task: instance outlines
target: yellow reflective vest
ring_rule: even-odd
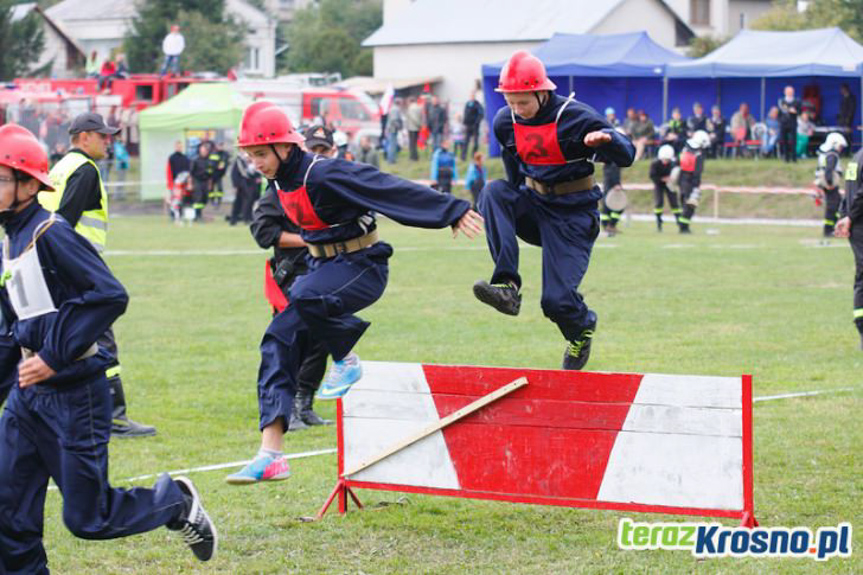
[[[100,208],[93,210],[84,211],[74,229],[89,241],[100,253],[105,250],[108,226],[108,197],[98,167],[95,162],[84,154],[76,151],[72,151],[62,158],[49,173],[49,177],[55,192],[46,191],[40,192],[38,196],[39,203],[47,210],[54,212],[60,207],[65,189],[69,179],[76,170],[86,163],[91,164],[97,172],[100,190]]]

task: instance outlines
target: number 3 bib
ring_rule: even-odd
[[[511,112],[517,152],[521,160],[529,165],[563,165],[568,163],[560,147],[557,132],[557,125],[564,110],[570,101],[571,96],[561,107],[557,114],[553,123],[537,125],[527,125],[517,123],[513,112]]]

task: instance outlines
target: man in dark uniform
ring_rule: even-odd
[[[64,158],[53,167],[50,174],[56,193],[39,195],[39,201],[46,209],[58,213],[101,253],[105,249],[108,225],[108,197],[95,162],[106,156],[110,136],[115,135],[120,129],[107,126],[99,114],[85,113],[75,118],[69,130],[72,137],[72,148]],[[129,437],[151,436],[157,434],[154,427],[138,423],[128,418],[116,340],[113,330],[110,325],[97,343],[113,357],[106,372],[114,404],[111,434],[116,436]]]
[[[276,194],[287,216],[301,228],[300,237],[309,250],[308,273],[299,276],[289,288],[287,307],[274,318],[261,340],[261,365],[258,373],[259,427],[262,432],[261,448],[252,462],[226,479],[230,484],[245,484],[285,479],[291,474],[281,448],[295,402],[299,371],[310,351],[310,341],[322,341],[335,363],[316,395],[322,399],[335,399],[344,395],[363,374],[359,358],[352,350],[370,324],[354,315],[380,298],[386,285],[391,247],[378,239],[375,213],[381,213],[401,224],[427,228],[453,227],[454,234],[460,231],[471,237],[481,232],[482,219],[471,209],[468,202],[382,172],[368,165],[310,154],[299,147],[304,138],[295,131],[284,111],[274,104],[263,101],[252,104],[243,115],[238,143],[270,182],[269,194]]]
[[[795,92],[793,86],[786,86],[784,90],[784,97],[778,100],[778,106],[780,113],[780,135],[779,140],[780,150],[786,162],[797,162],[796,148],[797,144],[797,117],[801,110],[801,102],[795,98]]]
[[[609,205],[608,195],[614,191],[622,188],[621,168],[617,164],[611,163],[605,163],[603,166],[603,183],[602,190],[603,194],[601,202],[600,215],[600,219],[602,227],[609,237],[614,237],[619,231],[617,227],[624,210],[614,209]]]
[[[847,141],[841,133],[833,132],[826,137],[825,141],[819,148],[818,161],[816,173],[816,184],[819,189],[819,194],[824,197],[825,211],[823,225],[823,237],[825,242],[834,235],[834,227],[840,212],[840,206],[842,199],[840,189],[840,185],[842,178],[842,170],[840,162],[840,155],[847,146]]]
[[[855,274],[853,303],[854,307],[853,316],[857,329],[860,335],[860,349],[863,350],[863,148],[855,154],[845,170],[846,192],[844,200],[840,208],[841,217],[836,226],[835,236],[840,237],[849,237],[855,261]]]
[[[184,152],[183,142],[178,140],[175,144],[175,151],[169,157],[166,171],[167,173],[167,187],[170,195],[169,202],[171,219],[175,221],[179,221],[181,216],[181,207],[183,199],[186,194],[187,184],[191,163],[188,157]]]
[[[0,128],[0,220],[5,230],[0,287],[0,314],[4,328],[0,338],[0,403],[9,394],[0,422],[0,574],[46,574],[48,561],[43,541],[45,499],[50,478],[54,481],[63,497],[63,523],[80,539],[107,540],[150,531],[162,526],[180,532],[198,559],[208,561],[216,550],[217,534],[190,479],[163,474],[152,489],[111,487],[108,478],[108,445],[111,429],[111,393],[105,372],[115,359],[108,349],[96,344],[98,338],[125,312],[129,297],[90,243],[60,216],[44,210],[35,199],[38,192],[53,193],[48,174],[48,159],[37,139],[22,126],[9,124]]]
[[[654,211],[656,219],[657,231],[662,232],[664,201],[667,197],[671,212],[678,222],[681,214],[677,194],[670,189],[668,185],[675,166],[675,152],[673,147],[667,144],[660,147],[657,159],[651,163],[649,176],[654,185]]]
[[[205,142],[200,142],[197,149],[198,155],[192,160],[190,171],[193,185],[192,202],[192,206],[195,211],[195,221],[202,221],[202,212],[207,203],[212,187],[213,167],[213,163],[210,158],[210,150],[209,143]]]
[[[691,234],[690,224],[700,200],[700,186],[704,167],[705,151],[710,144],[709,135],[703,131],[697,131],[692,137],[687,140],[680,155],[679,164],[680,169],[678,182],[680,197],[680,201],[683,206],[682,212],[677,221],[680,234]]]
[[[543,248],[543,285],[541,305],[546,316],[556,324],[567,341],[563,362],[563,369],[581,369],[587,362],[598,316],[586,305],[577,290],[587,270],[592,247],[600,230],[597,204],[602,194],[595,183],[593,158],[627,167],[633,162],[636,149],[627,137],[615,131],[601,115],[584,103],[554,95],[555,84],[548,79],[542,61],[521,50],[512,56],[501,72],[498,91],[503,93],[509,105],[498,112],[493,123],[494,134],[500,144],[507,179],[490,182],[482,192],[479,204],[484,218],[488,243],[495,268],[490,282],[480,281],[474,285],[474,294],[481,301],[506,314],[517,315],[520,309],[522,280],[518,272],[518,238]]]
[[[473,155],[477,152],[479,145],[479,134],[484,113],[484,106],[476,99],[476,91],[472,91],[470,100],[465,105],[462,122],[465,128],[465,144],[461,152],[461,160],[466,162],[468,148],[473,140],[473,147],[470,155]]]
[[[238,154],[231,171],[231,180],[235,190],[235,197],[228,223],[233,226],[241,219],[247,224],[251,223],[253,207],[261,194],[262,176],[247,159],[243,154]]]
[[[211,163],[212,175],[212,180],[210,188],[210,201],[216,208],[220,207],[224,195],[223,180],[230,162],[230,155],[224,148],[224,142],[218,142],[211,149],[209,157]]]

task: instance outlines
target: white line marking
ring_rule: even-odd
[[[817,395],[850,391],[854,391],[859,388],[847,387],[845,388],[839,388],[823,390],[818,390],[802,392],[798,392],[782,394],[756,397],[752,400],[755,402],[770,401],[775,400],[784,399]]]
[[[166,473],[172,476],[189,473],[210,471],[237,467],[248,464],[251,460],[233,462],[216,464],[149,474],[141,475],[129,478],[117,480],[113,482],[115,484],[123,482],[132,482],[145,480],[154,478]],[[286,459],[298,459],[328,454],[337,453],[337,448],[329,448],[325,449],[289,454],[285,454]],[[57,485],[51,485],[48,490],[57,490]]]

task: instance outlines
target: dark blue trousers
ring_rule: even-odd
[[[75,536],[86,539],[111,539],[153,530],[177,518],[184,508],[182,492],[167,475],[163,475],[152,489],[140,488],[126,489],[112,488],[108,481],[108,444],[111,426],[112,401],[108,383],[104,375],[98,375],[89,381],[61,391],[37,385],[23,390],[14,385],[0,421],[0,573],[47,573],[47,557],[42,543],[44,507],[49,476],[54,480],[63,496],[63,521]]]
[[[293,408],[300,366],[312,350],[311,341],[321,341],[335,361],[347,356],[370,324],[354,315],[380,298],[386,286],[388,275],[387,259],[392,255],[392,249],[388,244],[380,243],[360,251],[327,259],[310,258],[309,272],[299,277],[290,288],[288,306],[271,321],[260,344],[261,360],[258,377],[258,394],[261,430],[281,417],[285,432]]]
[[[599,232],[599,219],[597,203],[602,194],[597,187],[590,191],[550,197],[540,195],[522,186],[517,188],[504,179],[487,183],[480,196],[479,207],[484,220],[488,245],[495,264],[492,283],[514,282],[521,287],[521,277],[518,272],[519,258],[518,237],[530,244],[542,247],[542,287],[541,306],[545,315],[554,322],[567,340],[579,338],[583,330],[596,319],[595,313],[588,308],[577,290],[587,270],[593,245]]]

